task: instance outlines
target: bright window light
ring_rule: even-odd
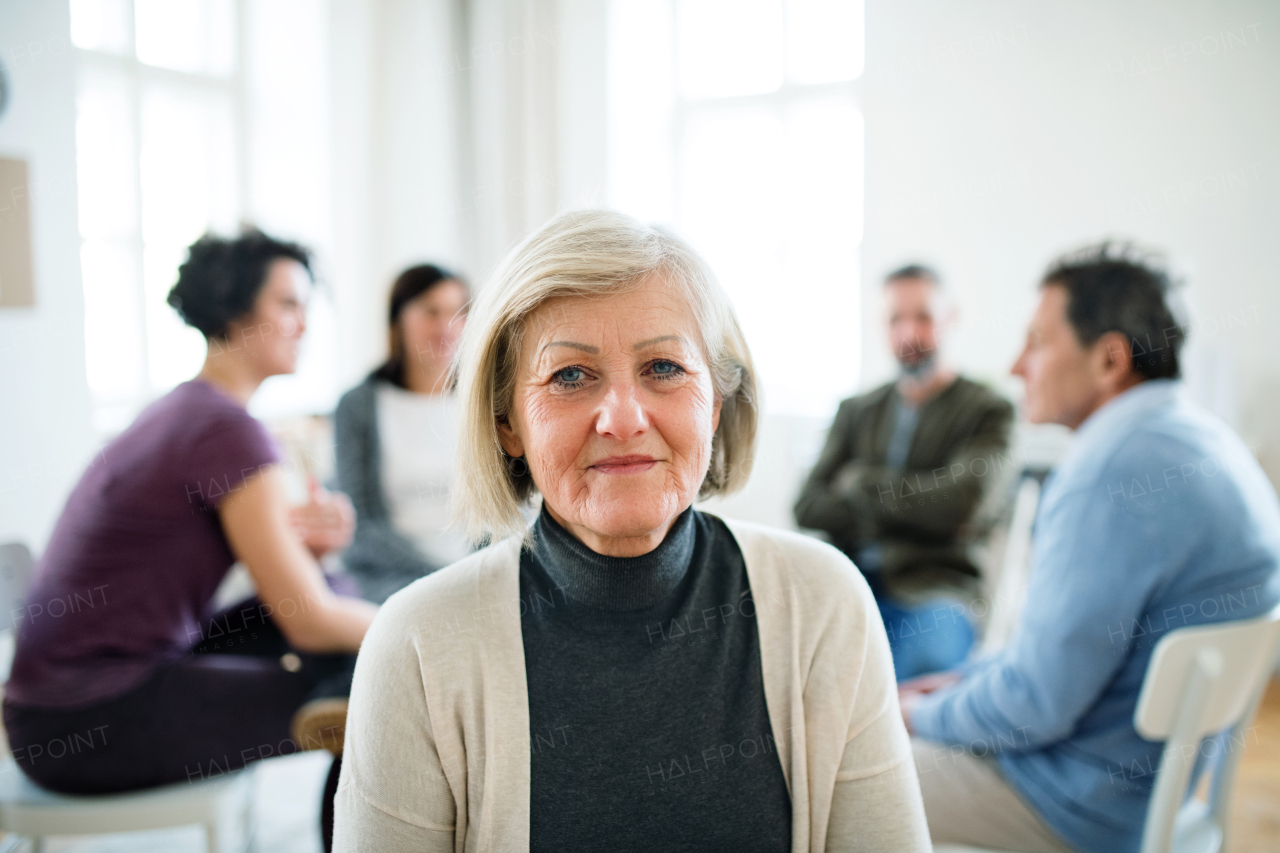
[[[788,80],[800,84],[821,84],[855,79],[862,74],[864,59],[863,30],[863,0],[788,0],[786,8],[786,66]]]
[[[608,182],[611,204],[648,221],[674,221],[674,195],[675,151],[672,145],[673,103],[671,94],[675,85],[674,29],[671,4],[649,0],[613,0],[608,50]]]
[[[131,79],[117,69],[88,67],[81,70],[77,100],[76,117],[79,225],[81,237],[85,239],[130,239],[138,236],[138,200],[135,128],[137,120]]]
[[[773,3],[715,2],[704,0],[613,0],[610,9],[609,204],[644,219],[672,222],[707,259],[733,301],[755,358],[767,412],[779,414],[825,416],[857,386],[860,346],[858,252],[863,230],[863,126],[855,91],[848,84],[862,69],[862,3],[801,0]]]
[[[223,77],[233,74],[236,67],[235,12],[233,0],[135,0],[135,29],[138,60],[146,64],[189,73]]]
[[[70,0],[70,10],[72,43],[79,48],[117,54],[131,54],[133,50],[132,0]]]
[[[142,228],[144,243],[187,246],[209,229],[225,234],[236,227],[238,208],[232,105],[229,96],[204,92],[194,87],[153,84],[143,88],[141,110],[141,148]]]
[[[77,156],[87,369],[95,428],[108,437],[126,427],[143,405],[198,373],[206,351],[202,335],[184,324],[166,300],[190,244],[207,232],[231,236],[243,221],[254,221],[274,236],[301,241],[323,256],[329,234],[327,58],[329,24],[324,5],[307,0],[135,0],[71,0],[72,28],[80,65],[77,101]],[[267,384],[255,400],[256,411],[275,416],[307,414],[329,409],[337,397],[338,335],[331,305],[320,291],[313,298],[298,373]],[[245,48],[236,40],[238,8],[245,8],[249,61],[240,60]]]
[[[128,402],[143,392],[143,334],[137,284],[139,273],[136,254],[130,245],[108,240],[85,240],[81,248],[82,279],[87,322],[85,331],[87,379],[90,389],[96,400],[106,403]]]
[[[784,57],[783,42],[783,9],[781,0],[677,0],[676,23],[678,54],[677,62],[680,92],[685,98],[698,99],[763,93],[777,90],[783,80]]]

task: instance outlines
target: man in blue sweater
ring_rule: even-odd
[[[918,769],[933,841],[1036,853],[1137,851],[1163,744],[1142,740],[1133,727],[1134,709],[1153,648],[1168,632],[1190,625],[1249,618],[1268,612],[1280,599],[1280,510],[1275,491],[1244,444],[1228,427],[1186,401],[1180,393],[1178,355],[1184,332],[1168,308],[1168,276],[1123,250],[1104,244],[1055,262],[1041,282],[1040,300],[1013,372],[1026,380],[1026,415],[1033,423],[1056,422],[1077,431],[1071,450],[1046,482],[1034,529],[1032,571],[1019,627],[1005,648],[946,677],[926,677],[903,686],[903,713],[914,736]]]

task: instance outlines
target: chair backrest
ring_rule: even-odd
[[[0,609],[0,630],[14,629],[13,612],[23,607],[34,574],[34,560],[28,547],[24,543],[0,543]]]
[[[1198,737],[1221,730],[1240,721],[1263,680],[1272,671],[1280,628],[1280,606],[1270,613],[1252,619],[1183,628],[1173,631],[1157,644],[1146,673],[1135,712],[1134,725],[1140,736],[1153,741],[1166,740],[1173,734],[1193,667],[1199,664],[1218,671],[1213,680],[1213,688],[1190,735]]]
[[[989,617],[985,627],[982,651],[990,654],[1004,646],[1013,634],[1023,608],[1030,571],[1030,558],[1033,526],[1041,496],[1042,484],[1034,474],[1024,471],[1018,485],[1006,534],[1004,552],[993,592],[993,600]]]
[[[1186,800],[1190,780],[1205,735],[1243,726],[1254,713],[1263,687],[1271,674],[1280,637],[1280,606],[1270,613],[1252,619],[1184,628],[1172,632],[1156,644],[1134,714],[1134,727],[1145,739],[1165,742],[1144,828],[1141,853],[1167,853],[1174,848],[1176,827],[1198,835],[1195,849],[1220,850],[1225,838],[1227,811],[1241,750],[1232,750],[1218,757],[1208,809]],[[1179,820],[1185,805],[1200,816],[1187,821]]]

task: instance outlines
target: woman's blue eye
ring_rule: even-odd
[[[585,372],[581,367],[571,366],[563,369],[554,374],[554,378],[561,386],[574,387],[582,384],[585,378]]]
[[[672,379],[684,373],[684,369],[674,362],[663,360],[653,362],[651,369],[656,377],[662,379]]]

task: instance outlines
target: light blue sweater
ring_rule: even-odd
[[[1008,782],[1066,842],[1091,853],[1137,852],[1162,745],[1142,739],[1133,728],[1134,709],[1153,646],[1170,631],[1189,625],[1247,618],[1265,613],[1280,600],[1280,507],[1274,490],[1245,445],[1228,427],[1184,400],[1175,381],[1147,381],[1111,401],[1085,420],[1068,455],[1047,481],[1034,527],[1032,567],[1024,613],[1007,647],[973,665],[965,679],[951,689],[924,697],[911,716],[915,732],[922,738],[995,755]]]

